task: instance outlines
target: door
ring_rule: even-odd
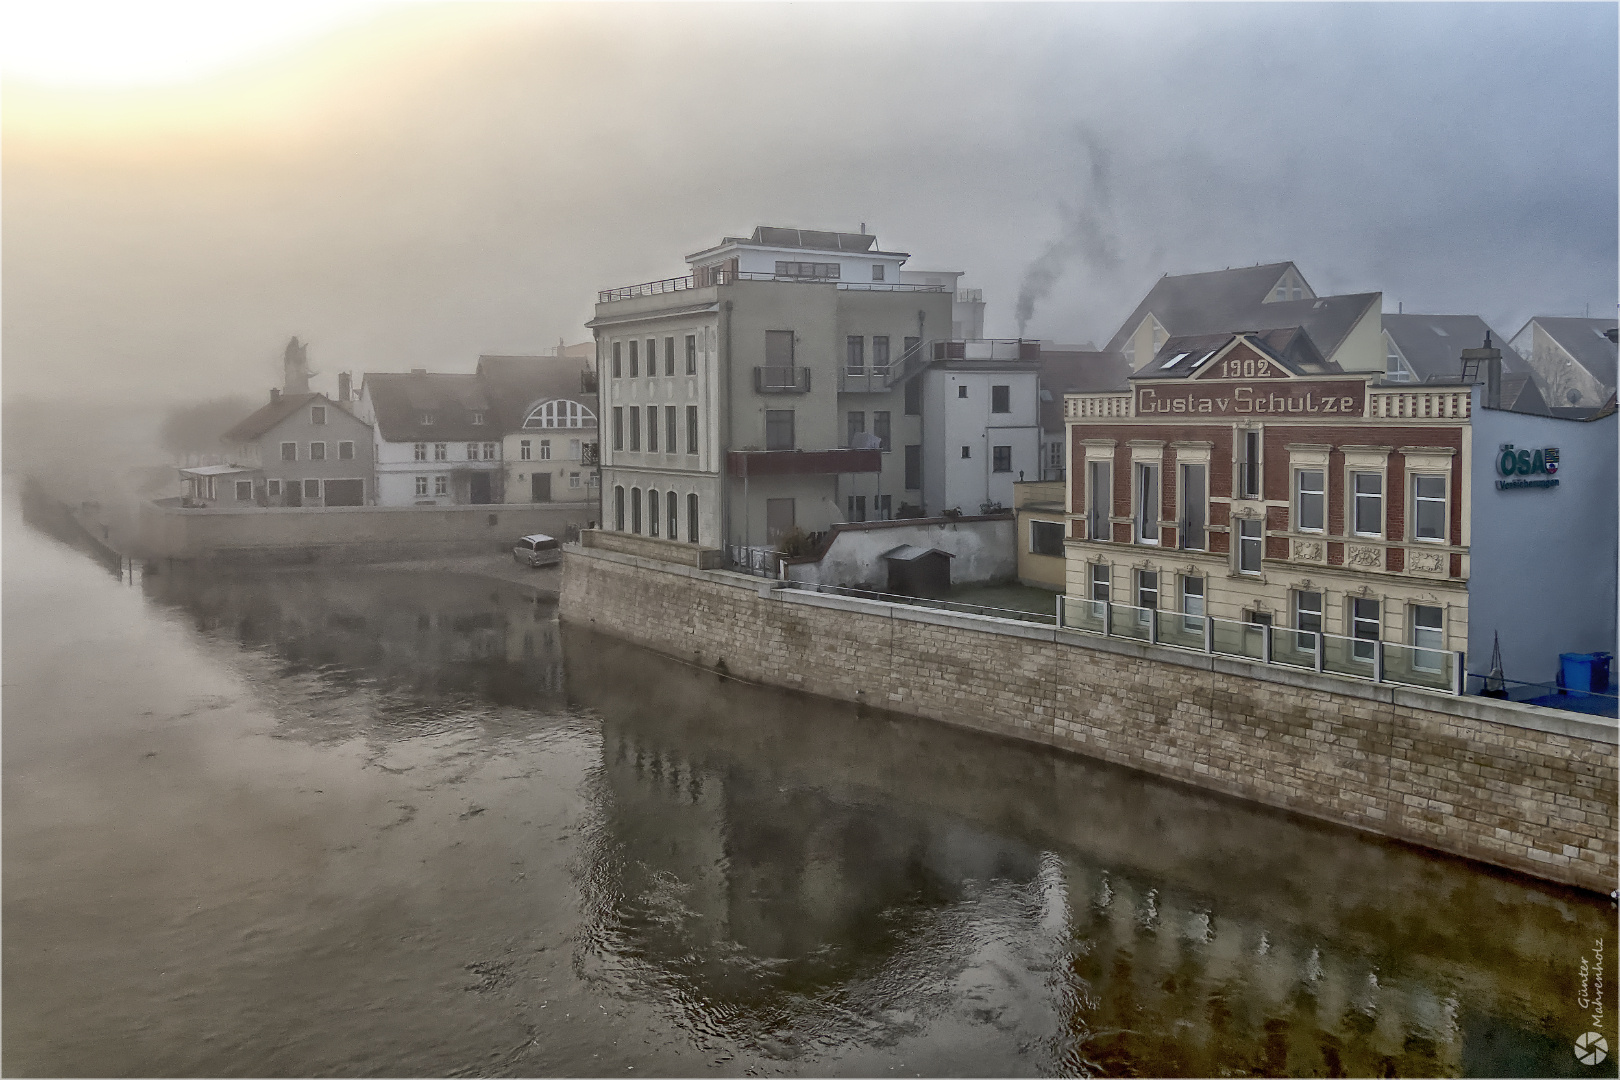
[[[552,475],[548,473],[536,472],[531,474],[531,501],[538,503],[552,501],[551,488]]]
[[[348,479],[346,480],[327,480],[325,487],[325,506],[363,506],[364,481],[360,479]]]
[[[774,545],[795,528],[795,499],[767,499],[766,506],[767,543]]]
[[[490,496],[491,492],[490,474],[486,472],[475,472],[470,474],[469,501],[473,504],[488,504],[491,500]]]

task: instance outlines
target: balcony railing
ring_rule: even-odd
[[[937,293],[951,291],[943,285],[919,285],[915,284],[847,282],[821,278],[780,275],[765,273],[714,270],[705,275],[706,280],[699,284],[696,274],[599,291],[599,304],[684,291],[711,285],[726,285],[741,281],[770,281],[805,284],[832,284],[840,290],[882,292]]]
[[[811,392],[811,369],[803,366],[755,366],[754,371],[755,392],[763,394],[778,394],[782,393],[801,394]]]
[[[1337,676],[1416,687],[1459,695],[1464,692],[1464,653],[1254,623],[1101,601],[1087,601],[1065,598],[1060,610],[1061,627],[1154,645],[1234,657],[1269,665],[1293,667]]]
[[[1065,415],[1067,419],[1097,419],[1130,418],[1133,414],[1133,396],[1130,392],[1122,393],[1108,392],[1106,393],[1070,394],[1065,396]]]

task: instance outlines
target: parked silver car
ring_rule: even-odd
[[[544,534],[533,534],[521,538],[512,549],[514,559],[531,567],[555,565],[561,561],[561,543],[556,539]]]

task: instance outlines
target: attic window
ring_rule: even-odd
[[[1431,326],[1431,330],[1437,335],[1443,337],[1448,337],[1449,335],[1446,330],[1439,326],[1435,325],[1436,326]]]
[[[483,425],[485,421],[484,416],[485,416],[484,412],[474,410],[471,414],[471,423],[474,425]]]
[[[1049,402],[1055,400],[1050,390],[1043,387],[1039,392],[1040,401]]]
[[[1214,357],[1218,349],[1211,349],[1198,359],[1190,366],[1190,370],[1195,370]]]
[[[420,414],[419,421],[421,425],[430,426],[435,423],[434,413],[430,411],[425,411]]]
[[[1161,370],[1169,370],[1192,354],[1188,351],[1184,351],[1179,353],[1166,362]]]

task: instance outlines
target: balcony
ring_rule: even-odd
[[[727,473],[736,478],[790,475],[822,475],[881,472],[882,452],[877,449],[828,449],[822,450],[734,451],[728,453]]]
[[[599,291],[598,304],[686,291],[707,286],[726,285],[747,281],[832,285],[841,290],[854,291],[927,293],[950,292],[945,286],[873,282],[846,282],[831,279],[724,270],[710,270],[706,272]]]
[[[754,371],[754,384],[755,392],[761,394],[802,394],[809,393],[811,388],[811,369],[803,366],[755,366]]]
[[[981,361],[1040,361],[1040,342],[1036,340],[1014,339],[969,339],[969,340],[932,341],[932,356],[935,361],[956,360]]]

